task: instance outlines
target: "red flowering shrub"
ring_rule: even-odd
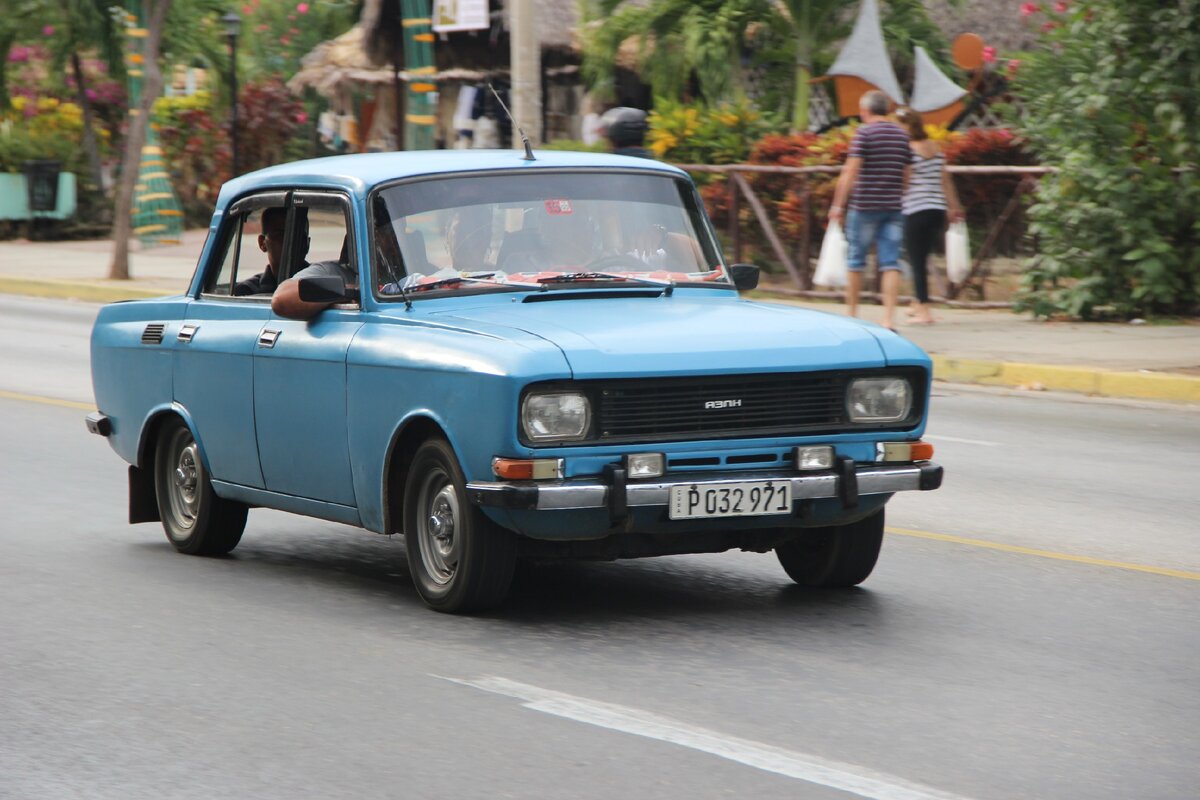
[[[813,254],[819,245],[824,229],[823,223],[836,183],[836,174],[811,174],[802,176],[766,173],[745,173],[747,181],[763,203],[779,237],[789,252],[796,252],[804,236],[809,235]],[[772,134],[754,143],[747,164],[794,167],[840,165],[846,160],[852,128],[842,128],[818,135],[810,132],[793,135]],[[770,271],[777,271],[782,268],[748,202],[741,197],[739,209],[739,225],[745,251],[742,258],[754,261]],[[728,181],[716,181],[702,188],[701,195],[716,225],[723,230],[727,228],[730,198]],[[806,206],[805,189],[809,195]]]
[[[249,84],[241,91],[239,106],[239,170],[246,172],[284,162],[289,140],[299,127],[306,112],[303,105],[277,77]]]

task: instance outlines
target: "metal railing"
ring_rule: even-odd
[[[790,276],[795,288],[782,291],[790,295],[818,298],[840,298],[841,292],[815,290],[811,282],[813,238],[809,232],[827,212],[826,208],[816,208],[808,178],[818,175],[828,176],[841,174],[842,166],[815,166],[797,167],[743,164],[718,165],[676,164],[687,172],[727,175],[730,211],[726,220],[728,243],[735,263],[741,261],[744,253],[744,239],[741,228],[741,205],[744,200],[749,206],[776,260]],[[943,296],[930,298],[936,302],[975,307],[1007,307],[1009,302],[964,301],[959,298],[966,287],[974,286],[982,298],[986,262],[993,254],[998,240],[1008,221],[1020,206],[1022,196],[1034,188],[1039,176],[1056,171],[1051,166],[951,165],[946,168],[954,176],[1005,176],[1019,179],[1007,203],[989,226],[981,246],[976,249],[969,275],[959,284],[946,283]],[[779,234],[763,201],[745,177],[750,174],[795,176],[798,182],[797,193],[802,206],[806,232],[790,251]]]

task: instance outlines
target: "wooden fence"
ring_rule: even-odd
[[[795,167],[741,164],[729,165],[704,165],[678,164],[680,168],[693,173],[723,174],[727,176],[730,204],[727,223],[730,249],[735,263],[742,261],[743,245],[739,219],[743,200],[749,205],[776,258],[788,273],[796,288],[784,291],[790,295],[820,298],[840,298],[841,293],[814,289],[811,283],[812,269],[812,235],[804,235],[793,253],[784,245],[762,201],[746,179],[746,174],[794,175],[800,184],[798,192],[809,232],[817,220],[823,218],[829,209],[815,208],[808,184],[809,175],[840,175],[842,166],[821,166]],[[946,284],[943,296],[930,298],[936,302],[973,307],[1007,307],[1008,302],[964,301],[959,299],[963,289],[982,280],[986,259],[992,255],[1001,232],[1011,216],[1019,208],[1022,196],[1034,188],[1039,177],[1055,170],[1049,167],[1031,166],[947,166],[951,175],[983,175],[1020,177],[1008,202],[990,226],[981,246],[976,250],[970,273],[961,284]]]

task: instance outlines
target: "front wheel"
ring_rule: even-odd
[[[223,555],[233,550],[239,542],[245,527],[248,508],[245,504],[220,498],[215,494],[201,459],[198,446],[186,424],[180,418],[174,418],[164,424],[157,441],[155,461],[155,481],[157,502],[163,526],[169,541],[181,553],[199,555]]]
[[[416,589],[425,603],[435,610],[452,613],[486,610],[502,602],[510,589],[515,568],[517,544],[514,533],[494,524],[467,500],[464,477],[449,443],[441,438],[428,440],[419,447],[409,468],[404,497],[404,527],[409,566]]]
[[[880,552],[884,530],[884,511],[882,508],[870,516],[849,525],[824,527],[805,530],[800,537],[775,549],[778,560],[786,572],[797,584],[814,587],[847,587],[859,584],[871,574]]]

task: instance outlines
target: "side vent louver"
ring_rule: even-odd
[[[147,325],[142,334],[141,339],[141,344],[161,344],[164,337],[165,323],[152,323]]]

